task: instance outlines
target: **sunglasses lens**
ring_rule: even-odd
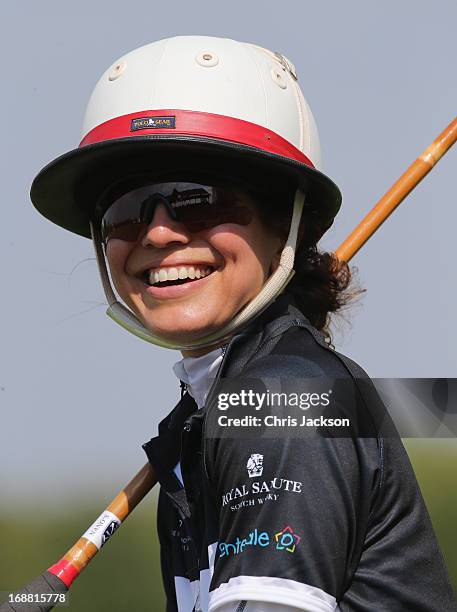
[[[147,225],[140,222],[130,221],[127,220],[123,222],[110,224],[111,225],[105,224],[102,227],[102,236],[105,241],[112,239],[120,239],[125,241],[134,242],[138,239],[142,231]]]
[[[242,202],[240,192],[232,188],[219,185],[211,186],[193,183],[175,182],[152,184],[132,190],[118,198],[111,204],[102,217],[101,228],[102,237],[105,242],[112,238],[116,238],[126,241],[135,242],[153,219],[156,204],[161,203],[165,205],[169,214],[179,222],[184,224],[189,232],[203,231],[224,223],[233,223],[246,226],[252,219],[252,209]]]
[[[148,188],[141,188],[129,192],[116,199],[107,209],[102,218],[101,223],[101,233],[102,237],[105,242],[112,238],[133,242],[137,240],[144,225],[140,215],[142,202],[145,200],[149,192]]]

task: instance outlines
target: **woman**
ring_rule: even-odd
[[[178,36],[142,47],[118,60],[101,78],[89,102],[81,147],[52,162],[37,177],[32,188],[33,203],[47,218],[80,235],[92,236],[111,317],[135,335],[158,345],[181,350],[183,359],[174,367],[183,389],[181,400],[159,426],[159,435],[143,445],[161,483],[158,522],[167,610],[253,611],[336,610],[455,610],[452,591],[423,501],[402,443],[393,433],[363,370],[330,347],[328,331],[329,314],[343,305],[349,278],[348,268],[316,250],[317,242],[332,222],[340,204],[340,192],[333,182],[319,171],[319,144],[314,120],[300,90],[293,65],[285,57],[256,46],[225,39]],[[268,405],[276,390],[281,398],[300,398],[298,407]],[[314,417],[310,426],[297,424],[306,411]],[[119,302],[111,286],[105,259],[115,288],[123,303]]]

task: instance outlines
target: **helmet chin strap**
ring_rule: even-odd
[[[278,267],[265,284],[259,293],[225,326],[219,330],[192,341],[185,343],[174,342],[155,335],[141,323],[139,319],[125,306],[117,300],[111,285],[102,245],[102,241],[98,225],[90,222],[91,232],[96,254],[99,271],[108,305],[107,315],[125,329],[145,341],[164,347],[177,350],[191,350],[214,346],[216,343],[220,343],[232,336],[269,305],[284,289],[294,275],[293,267],[299,226],[303,209],[305,196],[303,192],[297,189],[295,194],[292,218],[288,238],[282,251]]]

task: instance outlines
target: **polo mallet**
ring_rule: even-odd
[[[359,250],[405,198],[433,168],[436,164],[457,140],[457,116],[452,121],[409,167],[385,194],[337,249],[335,253],[338,259],[348,262]]]
[[[0,612],[48,612],[59,602],[58,596],[66,593],[73,582],[85,568],[107,540],[157,482],[153,467],[148,462],[133,478],[82,536],[59,561],[18,592],[9,596],[9,600],[0,606]],[[433,142],[411,165],[379,201],[335,252],[338,259],[347,263],[413,189],[430,171],[457,139],[457,116]]]

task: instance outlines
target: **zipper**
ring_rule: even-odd
[[[180,398],[182,399],[184,395],[187,390],[188,385],[181,380],[179,381],[180,385]]]
[[[213,381],[207,394],[205,401],[205,407],[209,405],[213,397],[216,385],[220,379],[220,375],[223,369],[225,363],[230,352],[231,347],[235,341],[235,339],[242,336],[236,336],[227,344],[222,346],[222,360],[219,366],[216,376]],[[205,436],[207,413],[205,412],[202,425],[201,436],[201,449],[204,469],[206,477],[209,483],[209,475],[207,467],[206,459],[205,446]]]

